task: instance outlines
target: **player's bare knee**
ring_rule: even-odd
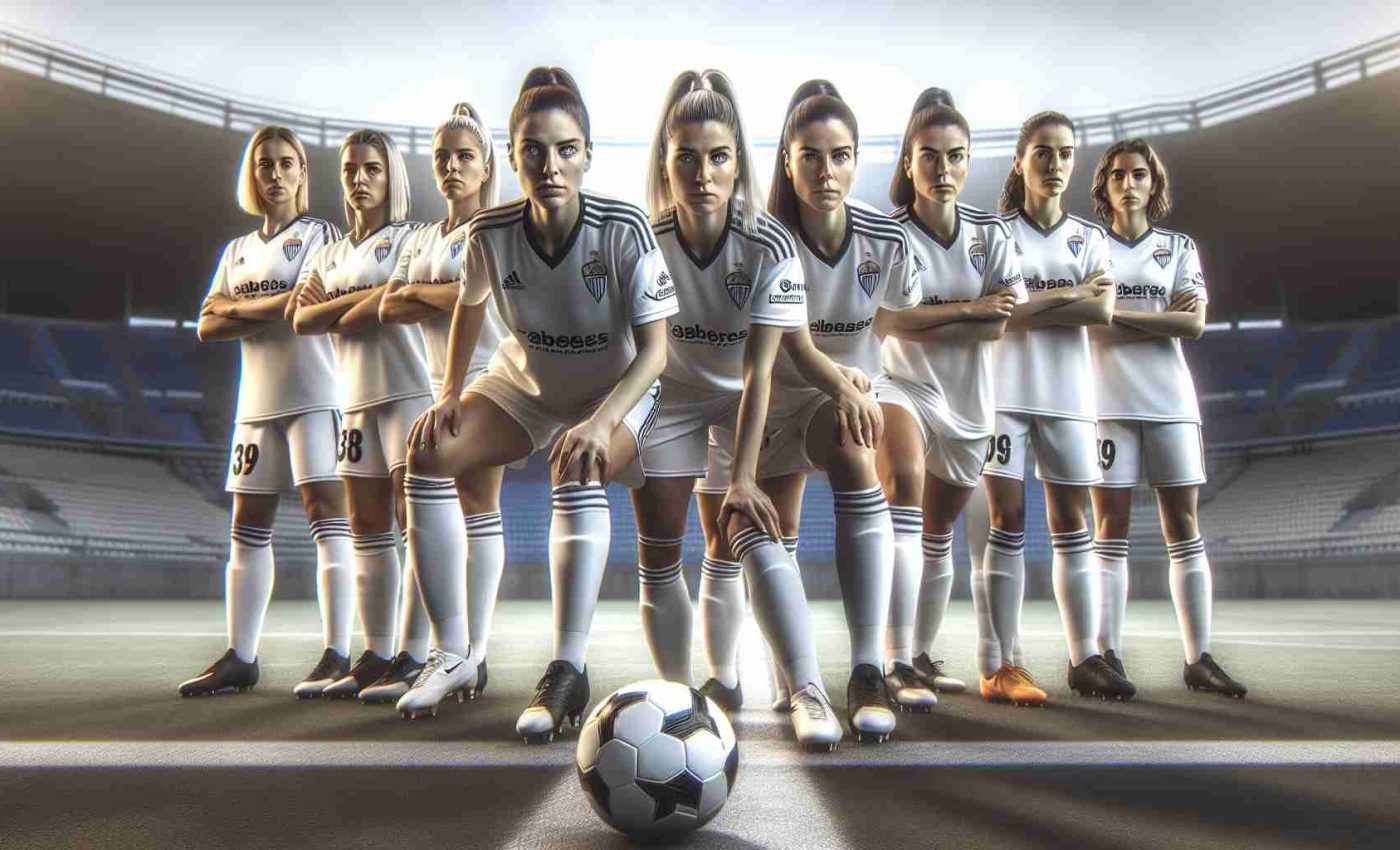
[[[448,477],[448,463],[441,446],[430,447],[419,445],[410,445],[408,453],[408,474],[426,477]]]
[[[992,526],[1003,531],[1018,533],[1024,531],[1025,521],[1025,514],[1024,505],[997,505],[993,504],[990,509],[991,522]]]
[[[921,464],[901,462],[891,465],[888,475],[888,481],[883,482],[887,496],[892,504],[904,506],[919,506],[922,501],[924,480],[924,472]]]
[[[299,488],[304,509],[309,523],[346,516],[346,507],[343,487],[337,482],[318,482],[304,485]]]

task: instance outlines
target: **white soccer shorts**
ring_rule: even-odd
[[[986,443],[986,463],[983,474],[1023,480],[1026,458],[1033,456],[1036,461],[1036,475],[1044,482],[1075,486],[1098,485],[1102,479],[1096,449],[1096,422],[1004,412],[996,413],[995,434]]]
[[[320,410],[273,419],[236,424],[233,433],[225,490],[232,493],[275,494],[309,483],[338,480],[336,465],[336,448],[339,437],[338,413],[333,410]]]
[[[654,426],[643,448],[643,465],[649,477],[684,477],[703,478],[708,472],[709,430],[712,425],[732,430],[737,427],[737,414],[741,397],[739,393],[705,393],[694,391],[669,381],[663,381],[661,399]]]
[[[942,400],[920,390],[918,385],[887,375],[880,375],[873,384],[871,392],[878,403],[898,406],[908,411],[920,427],[926,451],[924,460],[925,472],[953,485],[966,488],[974,487],[979,483],[987,455],[987,437],[961,438],[944,434],[947,413],[942,409]]]
[[[1129,488],[1139,484],[1148,484],[1153,487],[1198,486],[1206,482],[1202,435],[1199,424],[1192,422],[1159,422],[1140,420],[1101,420],[1098,424],[1098,452],[1104,487]]]
[[[432,399],[426,395],[392,401],[344,414],[337,452],[337,471],[342,477],[388,478],[393,471],[407,465],[409,434],[417,418],[432,405]]]

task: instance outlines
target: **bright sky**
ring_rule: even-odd
[[[251,100],[274,102],[314,114],[368,121],[435,125],[458,99],[474,101],[493,125],[503,123],[524,72],[534,64],[561,64],[579,79],[599,136],[647,139],[669,80],[686,67],[718,67],[733,77],[752,134],[775,136],[794,86],[817,75],[834,81],[857,113],[863,134],[898,133],[916,94],[930,84],[950,89],[975,128],[1012,127],[1033,111],[1051,107],[1077,116],[1200,94],[1400,30],[1400,2],[1373,0],[1285,9],[1275,0],[1181,0],[1121,5],[1097,0],[1009,0],[991,5],[935,0],[895,3],[810,0],[801,3],[710,0],[706,3],[621,0],[521,0],[472,10],[466,4],[247,0],[215,3],[184,0],[4,0],[0,24]]]

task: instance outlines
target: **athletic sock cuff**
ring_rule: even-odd
[[[350,539],[352,535],[350,524],[348,518],[330,518],[310,522],[310,529],[312,540],[318,543],[331,539]]]
[[[1050,534],[1053,551],[1063,554],[1074,554],[1093,551],[1093,541],[1090,532],[1086,529],[1081,529],[1076,531]]]
[[[637,538],[639,544],[656,548],[675,547],[680,547],[683,543],[683,538],[664,538],[650,537],[639,534]]]
[[[464,517],[464,525],[469,540],[503,536],[502,514],[498,511],[469,515]]]
[[[1125,539],[1095,539],[1094,544],[1094,549],[1097,555],[1103,558],[1113,560],[1123,560],[1127,558],[1129,550],[1129,542]]]
[[[552,489],[552,508],[557,513],[569,514],[595,510],[608,512],[610,508],[604,487],[601,483],[592,482],[587,485],[579,485],[575,483],[562,484]]]
[[[748,554],[759,546],[774,542],[770,536],[762,530],[752,527],[748,527],[739,531],[731,538],[730,543],[731,550],[735,557],[741,560]]]
[[[922,533],[923,512],[920,508],[903,506],[890,506],[889,510],[895,534],[918,534]]]
[[[380,533],[358,534],[353,534],[353,543],[356,552],[362,554],[375,554],[394,549],[396,545],[398,537],[394,531]]]
[[[1025,537],[1025,532],[1012,533],[993,527],[989,529],[987,546],[1000,554],[1011,556],[1024,555]]]
[[[702,577],[720,581],[738,581],[742,574],[742,564],[734,561],[726,561],[707,557],[702,560],[701,571]]]
[[[1203,539],[1199,535],[1188,540],[1170,544],[1166,547],[1171,561],[1183,561],[1205,553],[1205,547]]]
[[[273,532],[271,528],[264,528],[242,525],[232,525],[230,529],[230,538],[234,543],[251,548],[264,548],[271,545]]]
[[[640,584],[653,586],[670,584],[682,578],[682,561],[678,560],[674,563],[666,566],[653,568],[643,564],[638,564]]]
[[[882,489],[878,486],[867,489],[856,491],[833,492],[834,511],[837,515],[856,516],[876,516],[890,510]]]
[[[781,544],[791,557],[796,555],[799,543],[799,537],[795,536],[781,538]]]
[[[454,480],[450,478],[434,478],[422,476],[406,475],[404,483],[406,501],[427,504],[458,500]]]
[[[954,533],[939,534],[923,533],[921,540],[922,550],[925,557],[939,559],[951,555]]]

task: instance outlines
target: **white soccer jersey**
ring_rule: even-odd
[[[241,371],[235,423],[255,422],[314,411],[336,409],[335,362],[330,340],[320,337],[297,336],[287,321],[269,321],[256,333],[241,339]],[[302,215],[267,239],[257,230],[227,244],[214,274],[209,292],[241,300],[253,300],[281,295],[293,288],[308,260],[341,235],[330,222]]]
[[[1200,422],[1199,408],[1192,378],[1182,352],[1180,338],[1155,338],[1134,342],[1095,341],[1093,362],[1097,381],[1099,419],[1137,419],[1164,422]],[[1118,308],[1147,312],[1163,312],[1177,297],[1194,290],[1199,300],[1206,301],[1206,286],[1194,241],[1182,234],[1151,228],[1136,241],[1127,243],[1111,232],[1108,246],[1113,265]]]
[[[824,256],[799,229],[798,253],[806,282],[808,325],[816,347],[840,365],[857,368],[873,379],[880,370],[880,341],[872,327],[878,309],[902,310],[917,306],[923,293],[917,265],[911,261],[908,239],[902,227],[890,217],[862,205],[846,203],[847,230],[841,247],[833,258]],[[776,386],[799,391],[809,386],[785,351],[780,353],[773,376]]]
[[[669,352],[664,377],[688,387],[719,393],[741,392],[743,383],[743,350],[751,325],[757,324],[796,329],[806,320],[803,272],[792,236],[774,218],[759,212],[754,233],[746,233],[730,208],[730,218],[717,245],[708,257],[695,257],[681,239],[674,212],[656,224],[654,233],[675,283],[680,311],[669,318]]]
[[[337,383],[341,412],[347,413],[392,401],[431,394],[421,331],[409,326],[376,324],[357,334],[331,334],[337,365]],[[303,276],[317,275],[329,297],[333,299],[350,293],[385,285],[397,264],[400,253],[410,235],[418,225],[414,222],[395,222],[381,227],[358,242],[350,234],[325,248],[303,270]]]
[[[528,202],[525,198],[478,213],[471,221],[462,281],[461,302],[471,306],[493,295],[510,334],[501,344],[489,368],[556,411],[573,411],[611,389],[636,356],[632,327],[664,319],[678,311],[675,287],[646,216],[634,205],[583,191],[579,196],[580,214],[573,231],[554,257],[545,256],[535,243],[527,224]]]
[[[923,305],[969,302],[1003,289],[1012,289],[1018,303],[1028,300],[1020,264],[1009,225],[997,216],[960,203],[956,209],[957,219],[952,237],[946,244],[906,206],[892,213],[908,235],[916,267],[921,270]],[[948,436],[971,439],[989,436],[993,431],[995,407],[993,363],[996,341],[926,344],[889,336],[883,341],[881,363],[887,374],[929,387],[947,403]]]
[[[459,287],[468,229],[466,222],[450,230],[445,230],[446,221],[442,221],[418,229],[409,236],[391,279],[399,279],[411,284],[446,285]],[[423,337],[431,386],[435,396],[441,388],[446,371],[447,349],[452,319],[452,311],[446,311],[422,321],[418,326]],[[469,366],[469,374],[483,370],[507,332],[493,299],[488,304],[480,335]]]
[[[1087,329],[1083,327],[1048,327],[1005,333],[996,354],[996,410],[1029,415],[1092,421],[1098,419]],[[1042,230],[1022,213],[1013,213],[1005,217],[1021,255],[1021,267],[1028,293],[1080,285],[1094,271],[1107,271],[1111,266],[1103,229],[1068,213],[1049,230]]]

